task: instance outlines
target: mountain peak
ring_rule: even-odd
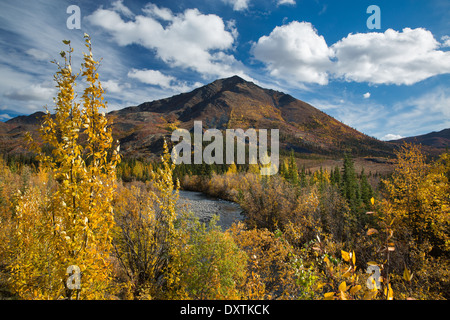
[[[207,91],[213,91],[217,93],[217,92],[224,91],[234,91],[236,87],[240,85],[241,84],[248,84],[246,85],[253,84],[253,83],[247,81],[240,77],[236,75],[234,75],[234,76],[226,78],[219,79],[212,82],[200,88],[199,88],[195,90],[200,90],[204,89]]]
[[[239,76],[235,75],[227,78],[219,79],[213,82],[219,82],[224,84],[235,85],[240,83],[244,83],[248,82]]]
[[[42,120],[45,115],[45,113],[41,111],[38,111],[30,115],[24,115],[18,116],[7,121],[6,122],[6,123],[13,124],[39,124]]]

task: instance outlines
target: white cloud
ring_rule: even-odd
[[[233,6],[233,10],[236,11],[243,11],[249,8],[249,5],[251,0],[222,0],[222,2]],[[277,5],[295,5],[297,1],[293,0],[278,0],[277,3]]]
[[[174,77],[164,75],[160,71],[154,70],[141,70],[133,69],[128,73],[128,77],[137,79],[138,80],[144,83],[152,85],[156,85],[160,86],[164,88],[169,88],[171,83],[172,82],[176,80]]]
[[[412,106],[416,110],[420,111],[423,115],[430,114],[434,115],[438,114],[439,115],[450,124],[450,89],[441,87],[434,90],[423,95],[418,98],[411,99],[404,104],[407,106]]]
[[[26,53],[31,56],[35,59],[41,61],[49,61],[51,60],[51,56],[47,53],[41,50],[33,48],[26,50]]]
[[[331,96],[326,99],[312,99],[309,103],[330,115],[347,125],[356,129],[359,131],[372,136],[379,137],[385,135],[385,119],[392,114],[390,109],[374,102],[368,102],[363,104],[355,103],[353,101],[353,97],[348,97],[344,99],[339,96]]]
[[[441,37],[441,39],[443,42],[441,46],[444,47],[450,47],[450,36],[446,35],[446,36]]]
[[[239,34],[236,25],[236,21],[234,20],[230,20],[226,21],[226,29],[228,29],[235,40],[237,39]]]
[[[296,1],[294,0],[278,0],[278,5],[295,5],[296,3]]]
[[[370,98],[371,95],[370,92],[366,92],[368,93],[363,94],[363,97],[366,99]]]
[[[383,140],[396,139],[387,134],[394,134],[401,137],[414,136],[444,129],[450,127],[450,88],[444,87],[437,87],[429,92],[401,101],[388,105],[384,105],[371,100],[363,103],[355,103],[360,100],[354,95],[347,96],[345,93],[337,93],[318,99],[312,99],[309,103],[346,124],[360,131]]]
[[[129,21],[124,21],[115,10],[98,9],[86,19],[92,24],[101,27],[112,35],[114,40],[121,46],[133,44],[139,44],[150,50],[155,50],[157,56],[172,67],[179,67],[192,69],[207,77],[214,76],[226,77],[241,72],[243,65],[227,52],[233,48],[236,33],[234,29],[228,31],[225,23],[219,16],[212,14],[204,15],[196,9],[188,9],[182,13],[173,15],[170,10],[151,5],[147,5],[144,10],[146,16],[138,15]],[[159,20],[163,19],[169,22],[163,25]]]
[[[440,44],[436,41],[431,32],[422,28],[411,29],[406,27],[401,32],[389,29],[382,33],[364,33],[350,34],[332,46],[337,61],[334,66],[334,72],[337,77],[341,77],[348,81],[363,82],[378,84],[410,85],[439,74],[450,73],[450,52],[446,52],[437,50]]]
[[[129,88],[129,86],[128,84],[122,85],[118,83],[120,82],[113,80],[109,80],[105,81],[102,81],[102,86],[106,91],[108,93],[120,93],[125,88]]]
[[[54,88],[43,87],[41,84],[34,84],[29,87],[11,90],[3,95],[8,98],[13,100],[24,101],[47,101],[53,97],[56,92]]]
[[[320,10],[318,14],[319,16],[323,14],[327,11],[328,6],[327,4],[323,4],[322,7],[322,9]]]
[[[4,114],[0,114],[0,121],[6,121],[12,118],[9,114],[3,113]]]
[[[79,70],[82,59],[82,52],[86,50],[82,36],[83,32],[77,32],[66,28],[66,20],[69,16],[66,12],[68,4],[64,1],[43,0],[27,2],[25,6],[14,3],[2,2],[0,13],[1,28],[5,31],[1,34],[0,49],[0,96],[4,104],[8,106],[8,111],[13,110],[14,114],[20,113],[27,114],[39,110],[43,110],[45,105],[51,109],[56,92],[53,76],[57,68],[48,61],[55,59],[61,62],[60,51],[66,49],[62,42],[63,39],[69,39],[74,49],[72,60],[72,67],[75,72]],[[128,60],[122,61],[122,55],[116,44],[110,45],[89,28],[84,19],[89,7],[81,6],[82,14],[82,29],[93,35],[94,58],[97,60],[102,58],[100,74],[100,79],[121,79],[128,71]],[[79,82],[77,89],[80,97],[83,83]]]
[[[328,83],[328,71],[331,67],[331,60],[332,52],[327,45],[323,36],[319,36],[317,32],[309,22],[302,22],[294,21],[287,25],[277,27],[267,36],[261,37],[253,46],[252,50],[255,58],[263,62],[266,66],[272,76],[291,82],[298,82],[317,83],[323,85]]]
[[[398,140],[404,138],[403,136],[395,134],[387,134],[380,139],[381,140],[385,141]]]
[[[294,21],[287,25],[277,27],[267,36],[261,37],[253,46],[253,54],[256,59],[262,61],[273,76],[287,81],[294,85],[300,82],[327,85],[330,77],[357,82],[366,82],[372,84],[382,84],[411,85],[431,77],[441,74],[450,73],[450,52],[439,50],[440,46],[450,46],[450,37],[446,36],[442,37],[443,44],[439,43],[430,31],[422,28],[411,29],[407,27],[401,31],[389,29],[382,33],[376,32],[351,34],[329,47],[324,39],[310,23]]]
[[[242,11],[248,9],[249,4],[250,0],[221,0],[225,3],[228,4],[233,5],[233,10],[236,11]]]
[[[413,97],[407,100],[396,103],[389,114],[386,114],[383,121],[383,125],[387,132],[391,128],[395,128],[396,133],[405,136],[414,136],[444,129],[450,127],[450,88],[439,87],[427,93],[417,97]]]
[[[116,0],[118,1],[114,1],[112,4],[113,9],[118,12],[129,18],[132,18],[134,15],[129,8],[124,5],[123,4],[123,0]]]
[[[169,21],[173,19],[173,14],[171,10],[167,8],[160,8],[156,5],[151,3],[148,3],[143,9],[142,11],[148,15],[153,17],[157,19],[161,19],[165,21]]]
[[[196,87],[202,85],[197,82],[192,85],[188,85],[187,83],[182,81],[178,81],[175,77],[165,75],[157,70],[149,70],[145,69],[141,70],[133,69],[128,73],[128,77],[136,79],[143,83],[152,85],[159,86],[164,89],[169,89],[175,92],[184,92],[192,89]]]

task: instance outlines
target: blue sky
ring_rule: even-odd
[[[50,63],[64,47],[62,39],[71,40],[75,49],[74,66],[80,66],[83,47],[83,33],[91,34],[95,58],[103,58],[100,73],[102,84],[107,90],[108,110],[114,110],[188,91],[218,79],[236,74],[261,86],[282,91],[309,103],[345,123],[380,140],[417,135],[450,128],[450,2],[446,0],[401,0],[391,1],[339,0],[249,0],[169,1],[106,0],[93,2],[84,0],[60,0],[12,1],[0,0],[0,120],[4,121],[19,114],[29,114],[52,107],[52,98],[57,93],[52,80],[56,67]],[[77,5],[81,11],[80,29],[67,29],[67,19],[72,15],[66,12],[70,5]],[[366,11],[371,4],[380,7],[381,29],[369,29],[366,22],[373,15]]]

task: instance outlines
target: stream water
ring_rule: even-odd
[[[244,220],[245,216],[243,215],[243,211],[239,204],[229,201],[210,197],[204,193],[191,191],[179,190],[179,198],[177,206],[183,207],[186,206],[188,211],[192,211],[202,222],[209,222],[214,215],[219,215],[219,219],[218,224],[225,230],[231,227],[231,225],[235,222]]]

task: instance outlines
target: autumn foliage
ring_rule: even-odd
[[[54,79],[59,91],[55,101],[55,116],[47,113],[40,130],[40,143],[29,136],[29,141],[40,162],[41,185],[33,185],[17,195],[12,231],[9,248],[12,261],[9,266],[13,290],[23,298],[65,299],[75,298],[90,299],[105,298],[109,294],[112,277],[111,264],[108,257],[111,250],[112,230],[114,223],[112,200],[116,185],[115,167],[119,159],[118,150],[113,149],[113,141],[105,114],[99,110],[105,107],[102,96],[103,90],[98,79],[97,67],[99,63],[93,59],[90,38],[85,35],[85,43],[90,53],[84,55],[81,73],[87,84],[79,103],[76,98],[75,86],[80,74],[73,74],[71,63],[72,48],[69,41],[63,41],[70,49],[60,52],[65,64],[55,63],[58,69]],[[67,269],[71,266],[76,266],[80,269],[83,279],[83,286],[75,289],[67,283],[68,278]],[[45,174],[49,174],[49,180],[45,180]],[[51,182],[52,186],[44,187]]]
[[[0,157],[0,297],[18,299],[314,299],[341,300],[378,299],[448,299],[450,294],[449,271],[450,155],[444,152],[439,159],[429,160],[417,145],[404,145],[397,151],[397,163],[392,175],[384,177],[379,185],[373,185],[364,171],[356,172],[352,158],[347,154],[341,168],[311,172],[298,167],[293,153],[282,159],[278,176],[261,176],[259,165],[175,166],[170,159],[170,146],[165,143],[160,161],[152,163],[130,158],[120,164],[119,147],[112,137],[111,123],[105,114],[106,105],[98,73],[99,62],[93,59],[90,37],[86,35],[85,42],[88,52],[84,56],[80,74],[72,71],[72,49],[69,41],[64,41],[68,49],[60,53],[64,63],[55,62],[57,69],[54,79],[58,89],[53,114],[47,113],[37,137],[28,136],[31,149],[35,152],[38,165],[10,165]],[[179,188],[201,191],[210,195],[239,203],[247,219],[224,231],[217,224],[218,216],[209,223],[200,222],[193,212],[176,206]],[[72,287],[70,266],[77,266],[81,272],[79,287]],[[75,89],[80,80],[84,81],[82,94],[78,97]]]

